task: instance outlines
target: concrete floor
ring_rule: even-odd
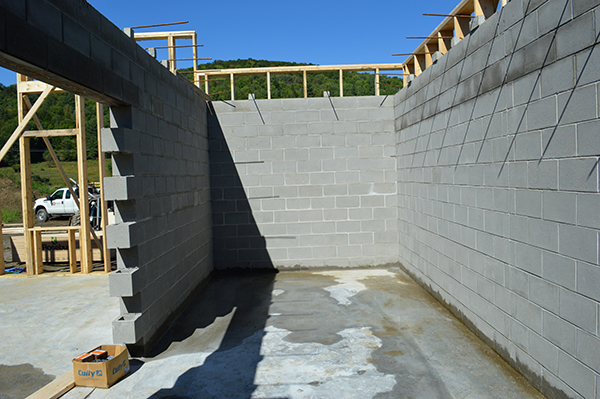
[[[384,269],[287,272],[256,274],[219,274],[212,279],[147,358],[131,359],[132,373],[108,390],[76,387],[62,398],[410,398],[540,398],[544,397],[399,269]],[[14,367],[28,367],[40,374],[60,375],[71,367],[70,359],[86,348],[110,342],[110,320],[118,314],[116,299],[107,297],[107,276],[71,277],[60,278],[50,276],[39,278],[0,278],[0,287],[3,300],[0,325],[4,340],[0,341],[1,363]],[[27,384],[0,365],[0,384],[4,373],[14,384]],[[0,399],[24,396],[6,396],[0,385]],[[25,300],[26,294],[32,294],[33,300]]]

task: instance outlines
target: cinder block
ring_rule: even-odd
[[[113,342],[125,344],[134,344],[142,337],[143,333],[140,329],[142,322],[142,313],[128,313],[120,316],[112,322],[113,332]]]
[[[560,378],[570,386],[584,398],[593,398],[595,394],[595,376],[592,370],[586,367],[577,360],[568,354],[559,351],[559,370],[558,377]]]
[[[572,123],[578,123],[595,119],[597,114],[597,100],[596,87],[594,84],[576,88],[572,91],[568,91],[564,93],[559,94],[557,99],[558,115],[561,115],[560,123],[564,125]]]
[[[558,252],[558,224],[556,223],[533,218],[529,220],[529,243],[535,246],[552,251]]]
[[[593,335],[581,330],[577,330],[577,358],[584,364],[592,369],[597,373],[600,373],[600,337]]]
[[[137,267],[131,268],[119,269],[109,275],[109,288],[111,297],[132,297],[143,289],[146,285],[144,272]]]
[[[566,225],[559,225],[559,253],[575,259],[582,260],[593,263],[598,263],[598,235],[597,230],[590,229],[582,227]]]
[[[597,303],[594,301],[581,295],[565,289],[561,287],[559,295],[559,316],[573,323],[574,325],[591,333],[596,333],[596,328],[597,324],[596,317],[596,311]]]
[[[119,248],[124,248],[126,249],[134,247],[140,243],[142,238],[142,233],[139,225],[135,222],[125,222],[127,223],[112,224],[108,225],[106,234],[107,246],[112,249]]]
[[[140,179],[133,176],[117,176],[115,177],[105,177],[104,182],[105,196],[106,200],[131,200],[140,198],[142,194],[139,182]]]
[[[102,151],[110,153],[129,153],[138,152],[140,149],[140,133],[134,129],[122,128],[103,128],[101,132],[102,146]]]
[[[516,190],[516,210],[517,214],[533,217],[541,218],[542,214],[542,191],[524,190]]]

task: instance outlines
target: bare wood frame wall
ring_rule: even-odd
[[[84,98],[75,94],[75,129],[44,130],[40,120],[36,115],[41,105],[52,92],[64,92],[62,90],[42,82],[37,81],[17,73],[17,97],[19,125],[0,151],[0,161],[12,146],[19,140],[22,202],[23,229],[26,253],[26,267],[28,275],[43,274],[42,231],[68,230],[68,248],[70,272],[74,274],[77,270],[76,253],[77,241],[74,233],[79,232],[80,268],[82,273],[92,273],[92,252],[91,237],[93,236],[102,254],[105,272],[111,272],[110,254],[104,238],[100,244],[89,223],[90,218],[87,195],[87,166]],[[42,227],[34,227],[33,203],[31,181],[30,141],[31,137],[39,137],[43,139],[66,185],[80,210],[80,226]],[[82,206],[48,138],[70,135],[76,136],[79,192],[86,195]],[[99,136],[98,143],[100,178],[102,182],[105,174],[105,165]],[[102,232],[106,226],[107,206],[101,189]],[[103,125],[102,105],[97,105],[98,134]],[[31,104],[28,95],[40,94],[34,105]],[[36,123],[37,130],[25,130],[32,120]],[[0,225],[0,241],[2,238],[2,231]]]

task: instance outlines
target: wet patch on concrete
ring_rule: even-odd
[[[21,399],[28,396],[54,380],[55,376],[45,374],[42,369],[37,368],[30,364],[22,364],[18,365],[0,365],[0,398],[5,399]]]
[[[263,275],[243,274],[217,275],[197,297],[137,372],[108,390],[95,390],[89,398],[129,397],[138,398],[200,397],[207,398],[373,398],[460,398],[475,397],[498,398],[542,398],[528,383],[507,377],[506,370],[512,370],[426,292],[398,269],[385,269],[283,272]],[[64,398],[79,398],[75,392]]]

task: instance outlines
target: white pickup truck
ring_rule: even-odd
[[[51,195],[37,199],[34,203],[34,212],[38,221],[45,222],[51,216],[72,216],[79,210],[68,188],[62,188],[57,190]],[[88,200],[91,201],[96,199],[100,196],[95,192],[88,192]],[[75,193],[78,194],[78,187],[75,187]],[[95,191],[95,189],[91,189],[90,190]]]

